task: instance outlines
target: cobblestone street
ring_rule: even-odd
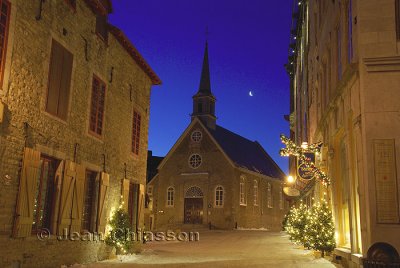
[[[301,249],[290,242],[286,234],[277,232],[258,231],[246,230],[240,230],[236,231],[208,231],[200,232],[200,241],[194,242],[152,242],[145,245],[142,254],[136,255],[128,256],[118,260],[111,260],[85,266],[75,266],[78,267],[150,267],[154,266],[161,267],[283,267],[334,267],[336,266],[324,258],[315,258],[311,251]]]

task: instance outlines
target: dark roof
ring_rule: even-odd
[[[285,178],[285,174],[258,142],[249,140],[222,127],[217,125],[215,129],[207,128],[217,142],[228,156],[238,167],[242,167],[255,172],[274,178],[283,179]]]
[[[211,94],[210,72],[209,69],[208,50],[208,44],[206,41],[202,69],[200,83],[198,93],[196,94],[204,94],[208,95]]]
[[[158,172],[157,168],[158,166],[164,158],[165,157],[154,156],[152,155],[152,151],[148,151],[147,168],[147,183],[151,181],[152,179]]]

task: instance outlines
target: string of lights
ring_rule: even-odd
[[[321,170],[317,167],[316,167],[314,162],[310,158],[306,156],[306,153],[311,153],[320,154],[321,146],[322,148],[322,143],[307,144],[303,144],[300,146],[297,145],[291,140],[282,134],[280,138],[282,142],[287,147],[280,149],[280,155],[286,157],[291,156],[295,156],[304,163],[305,167],[311,170],[313,177],[321,181],[324,186],[329,186],[331,182],[330,178]]]

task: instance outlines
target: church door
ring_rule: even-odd
[[[188,189],[185,195],[184,210],[184,223],[191,224],[202,224],[203,222],[203,193],[199,187],[194,186]]]

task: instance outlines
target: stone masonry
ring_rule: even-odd
[[[138,53],[127,48],[130,44],[121,33],[115,30],[108,33],[108,42],[104,42],[95,32],[96,17],[103,9],[99,1],[76,1],[76,8],[72,8],[67,1],[59,0],[43,1],[42,10],[39,10],[40,1],[11,0],[11,9],[7,51],[3,82],[0,91],[0,100],[5,105],[4,118],[0,125],[0,244],[0,267],[54,267],[61,264],[86,263],[106,258],[110,250],[103,242],[73,241],[59,241],[53,236],[45,242],[39,241],[36,236],[15,239],[12,235],[24,148],[28,147],[59,160],[71,160],[97,172],[107,172],[110,176],[109,192],[106,201],[107,211],[119,205],[121,193],[121,182],[125,177],[136,183],[145,184],[148,137],[149,109],[151,85],[161,83]],[[73,54],[73,66],[72,70],[68,112],[66,121],[56,118],[45,111],[48,84],[51,47],[53,38]],[[92,78],[94,74],[106,83],[103,135],[100,139],[88,133],[91,89]],[[133,108],[141,114],[140,150],[138,156],[131,153]]]

